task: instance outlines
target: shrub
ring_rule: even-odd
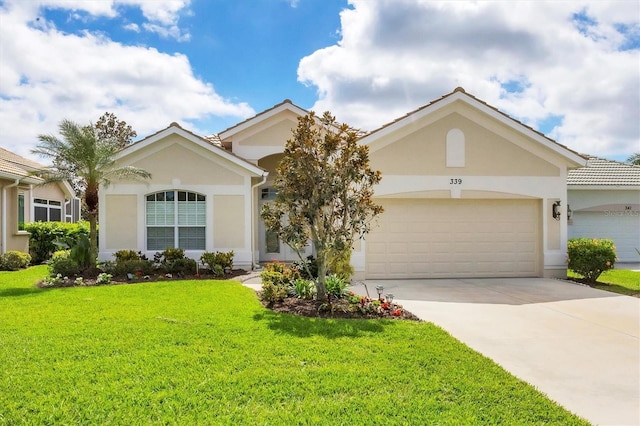
[[[113,276],[124,277],[128,274],[145,275],[150,275],[154,273],[156,268],[154,264],[148,260],[136,259],[134,260],[130,260],[110,262],[105,262],[101,264],[101,269],[105,272],[112,274]]]
[[[331,255],[328,262],[328,268],[332,273],[337,275],[346,281],[350,280],[354,273],[354,269],[351,263],[351,256],[352,250],[348,247],[344,249],[336,252]]]
[[[81,221],[77,223],[49,222],[34,222],[25,224],[25,230],[30,233],[29,242],[30,253],[33,264],[40,264],[50,259],[52,255],[58,248],[55,243],[62,245],[68,248],[75,246],[79,235],[89,236],[89,227],[88,222]]]
[[[228,252],[206,252],[201,255],[200,260],[210,271],[217,275],[222,275],[225,269],[231,269],[233,266],[233,260],[234,254],[233,250]]]
[[[616,253],[614,244],[612,240],[608,239],[577,238],[568,241],[568,268],[573,271],[583,276],[587,282],[595,282],[602,272],[613,268],[616,260]]]
[[[133,250],[120,250],[114,253],[115,261],[117,263],[119,263],[127,261],[133,261],[141,259],[140,254],[142,254]]]
[[[176,260],[183,259],[185,258],[185,253],[183,249],[177,248],[168,248],[160,253],[160,262],[172,262]]]
[[[347,290],[349,283],[342,278],[335,274],[326,277],[325,282],[327,293],[337,298],[342,298],[347,294]]]
[[[97,284],[102,285],[106,285],[111,283],[112,275],[107,273],[100,273],[97,277],[96,282]]]
[[[49,274],[52,278],[59,274],[64,277],[67,277],[75,275],[79,272],[79,266],[77,262],[70,257],[70,250],[59,250],[61,251],[56,251],[48,262],[49,270]]]
[[[195,260],[189,258],[183,257],[172,261],[168,261],[163,264],[162,268],[163,272],[168,273],[182,275],[192,275],[196,273],[197,266]]]
[[[296,280],[301,278],[300,274],[297,268],[288,266],[281,262],[273,262],[267,264],[261,274],[263,293],[263,299],[268,302],[272,302],[276,300],[281,300],[290,295],[296,294],[294,284]]]
[[[0,256],[0,270],[11,271],[15,271],[27,267],[31,261],[31,256],[27,253],[22,252],[18,251],[8,251]]]
[[[55,276],[46,277],[41,281],[40,286],[45,287],[54,287],[59,286],[64,283],[63,277],[60,273]]]
[[[300,261],[300,260],[293,263],[293,267],[297,268],[303,278],[312,280],[317,278],[318,274],[318,268],[317,261],[312,254],[305,259],[306,260]]]
[[[81,269],[83,269],[89,266],[91,258],[90,243],[89,239],[86,235],[80,234],[77,238],[75,245],[71,248],[70,257],[72,259],[78,264]]]
[[[315,296],[316,292],[316,288],[314,282],[301,278],[299,278],[294,281],[295,294],[302,299],[311,299]]]

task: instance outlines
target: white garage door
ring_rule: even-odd
[[[379,201],[385,210],[378,220],[379,225],[366,238],[366,277],[371,279],[414,278],[488,277],[515,277],[540,276],[540,250],[541,242],[539,204],[538,200],[445,200],[423,199],[387,199]]]
[[[635,249],[640,249],[640,215],[632,211],[630,212],[574,212],[572,216],[572,223],[568,228],[569,238],[585,237],[592,238],[608,238],[613,240],[616,247],[616,251],[619,262],[636,262],[640,260],[639,256]]]

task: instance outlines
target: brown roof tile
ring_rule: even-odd
[[[30,176],[30,172],[34,170],[43,169],[45,166],[32,160],[26,158],[0,147],[0,172],[12,175],[18,177],[26,177]],[[31,177],[35,180],[39,178]]]

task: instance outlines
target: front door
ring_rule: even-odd
[[[261,219],[259,226],[260,262],[268,262],[276,260],[283,262],[291,262],[300,260],[294,250],[280,240],[276,234],[268,230]],[[262,188],[260,196],[259,211],[261,211],[263,205],[271,200],[275,197],[275,193],[272,188]],[[304,258],[312,254],[311,244],[307,243],[300,255]]]

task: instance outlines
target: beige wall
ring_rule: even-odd
[[[2,210],[2,197],[0,197],[0,212],[6,211],[7,217],[2,219],[6,219],[6,247],[2,247],[2,251],[12,251],[12,250],[25,252],[29,252],[29,233],[22,231],[18,231],[18,208],[17,197],[19,192],[24,192],[25,196],[25,221],[29,220],[29,188],[21,186],[19,187],[13,187],[6,189],[6,210]],[[12,185],[15,181],[0,180],[0,188],[8,185]],[[0,227],[0,242],[2,239],[2,227]]]
[[[559,176],[559,168],[521,147],[456,112],[452,112],[439,120],[406,135],[381,149],[373,150],[370,157],[372,166],[385,174],[400,175],[449,175],[453,174],[464,176]],[[446,167],[446,140],[447,132],[455,127],[464,133],[466,162],[465,167]],[[514,138],[523,139],[523,137],[514,133]],[[394,138],[395,134],[390,134],[388,138]]]
[[[282,159],[285,154],[274,154],[261,159],[258,162],[258,166],[268,171],[269,175],[268,176],[268,181],[261,187],[272,185],[275,180],[277,176],[276,168]]]
[[[48,184],[50,185],[38,186],[33,186],[33,198],[39,198],[43,199],[59,201],[63,203],[67,197],[58,184]]]
[[[147,155],[142,158],[133,159],[132,165],[148,171],[152,176],[150,183],[172,187],[174,179],[179,179],[181,184],[186,185],[214,184],[219,185],[240,185],[244,183],[243,176],[219,162],[212,160],[210,153],[177,135],[172,135],[163,140],[155,143],[150,154],[146,151],[136,157]]]
[[[233,248],[240,248],[245,246],[245,215],[244,196],[240,195],[214,195],[213,202],[213,232],[214,250]]]
[[[258,133],[254,131],[258,129],[251,129],[253,131],[241,134],[234,138],[240,145],[249,146],[265,146],[280,145],[284,146],[285,142],[292,137],[292,129],[297,128],[297,117],[294,117],[292,113],[286,112],[286,116],[278,116],[264,124]]]
[[[107,195],[105,198],[107,209],[106,214],[102,221],[109,231],[105,236],[105,248],[111,250],[138,249],[137,242],[138,227],[137,226],[137,195]]]

